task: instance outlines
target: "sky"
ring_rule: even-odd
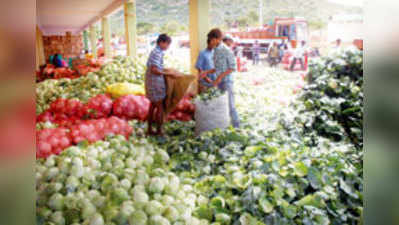
[[[364,2],[364,0],[328,0],[331,2],[337,3],[345,5],[363,6]]]

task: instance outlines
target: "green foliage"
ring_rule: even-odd
[[[177,21],[173,20],[171,21],[169,21],[161,26],[159,32],[162,33],[167,33],[167,34],[172,36],[177,34],[183,31],[188,31],[186,27],[184,25],[180,25]]]
[[[312,20],[308,22],[309,29],[314,30],[319,30],[325,28],[327,26],[326,22],[324,22],[320,20]]]
[[[361,51],[355,50],[349,50],[347,51],[340,51],[333,54],[318,61],[313,61],[310,65],[309,80],[310,84],[305,87],[300,97],[298,102],[293,105],[294,111],[290,111],[284,114],[292,116],[289,118],[282,116],[281,124],[290,131],[291,134],[300,132],[302,136],[308,136],[313,144],[317,145],[316,136],[322,136],[335,141],[349,140],[357,149],[362,150],[363,146],[363,60],[363,55]]]
[[[219,97],[223,95],[225,93],[219,90],[221,89],[219,89],[215,87],[212,87],[208,89],[200,94],[196,96],[196,100],[197,99],[201,101],[206,102]]]
[[[307,19],[310,24],[310,28],[314,28],[318,29],[322,27],[327,23],[330,16],[341,13],[347,13],[351,14],[356,13],[362,13],[362,8],[353,6],[346,6],[333,3],[327,0],[304,0],[300,1],[292,0],[271,0],[267,1],[263,1],[262,12],[264,25],[272,21],[277,17],[303,17]],[[257,25],[260,5],[258,0],[254,1],[248,0],[216,0],[211,2],[211,24],[214,26],[218,26],[223,27],[235,21],[238,21],[240,25],[247,23],[251,26]]]
[[[156,26],[154,24],[146,22],[140,22],[138,23],[137,24],[137,31],[139,35],[147,34],[150,33],[155,32],[156,28]]]
[[[293,105],[279,105],[279,98],[292,96],[292,88],[298,80],[299,75],[271,69],[261,81],[257,72],[252,76],[235,76],[237,107],[242,120],[241,129],[219,129],[194,136],[195,121],[166,123],[166,137],[143,138],[144,128],[142,122],[130,121],[135,131],[129,142],[122,137],[112,137],[94,144],[71,147],[58,155],[36,161],[37,220],[39,224],[185,224],[277,225],[282,224],[297,225],[320,224],[362,224],[363,198],[363,186],[362,135],[363,97],[362,87],[363,83],[362,54],[358,52],[337,52],[336,55],[312,62],[310,66],[312,77]],[[80,95],[80,89],[64,80],[60,93],[68,97]],[[98,76],[112,80],[120,79],[108,74],[122,69],[111,62]],[[38,102],[48,99],[41,96]],[[90,85],[99,83],[90,81]],[[253,77],[259,80],[252,82]]]

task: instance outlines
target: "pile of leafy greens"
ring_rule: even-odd
[[[163,139],[152,139],[151,141],[167,150],[171,157],[170,168],[182,177],[194,181],[193,185],[197,191],[210,199],[208,204],[200,206],[195,212],[198,217],[222,224],[355,224],[362,223],[363,203],[362,125],[363,78],[362,65],[362,53],[350,51],[338,56],[324,58],[311,64],[312,79],[304,88],[297,99],[282,113],[272,114],[256,113],[239,108],[244,126],[240,129],[215,130],[196,137],[193,132],[196,123],[172,123],[167,125],[168,136]],[[248,94],[251,88],[247,84],[237,89],[241,92],[246,89],[248,102],[268,103],[260,93]],[[273,123],[267,130],[264,126],[256,126],[256,120],[260,123]],[[263,119],[278,117],[277,123]],[[244,116],[245,112],[250,112],[252,116]]]
[[[316,140],[318,136],[322,136],[337,142],[339,141],[348,140],[360,151],[363,147],[363,56],[361,51],[352,50],[329,56],[315,62],[310,65],[309,84],[305,87],[298,100],[291,108],[292,110],[286,112],[280,116],[282,125],[292,133],[300,132],[298,135],[311,137],[313,144],[317,144]]]

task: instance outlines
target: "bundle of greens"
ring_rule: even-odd
[[[211,101],[211,100],[219,97],[223,95],[225,93],[221,91],[221,90],[216,87],[211,87],[197,96],[196,97],[195,99],[198,100],[205,102]]]

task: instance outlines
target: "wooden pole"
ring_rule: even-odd
[[[95,27],[96,26],[92,25],[90,27],[90,33],[89,31],[90,36],[91,52],[93,54],[94,58],[97,58],[97,39]]]
[[[111,37],[110,30],[109,18],[107,17],[103,17],[102,20],[102,28],[103,44],[105,56],[107,59],[111,59],[112,57],[111,47],[110,42]]]
[[[127,56],[135,57],[137,55],[136,44],[137,37],[136,18],[136,4],[135,0],[132,0],[124,4],[125,32],[127,47]]]

